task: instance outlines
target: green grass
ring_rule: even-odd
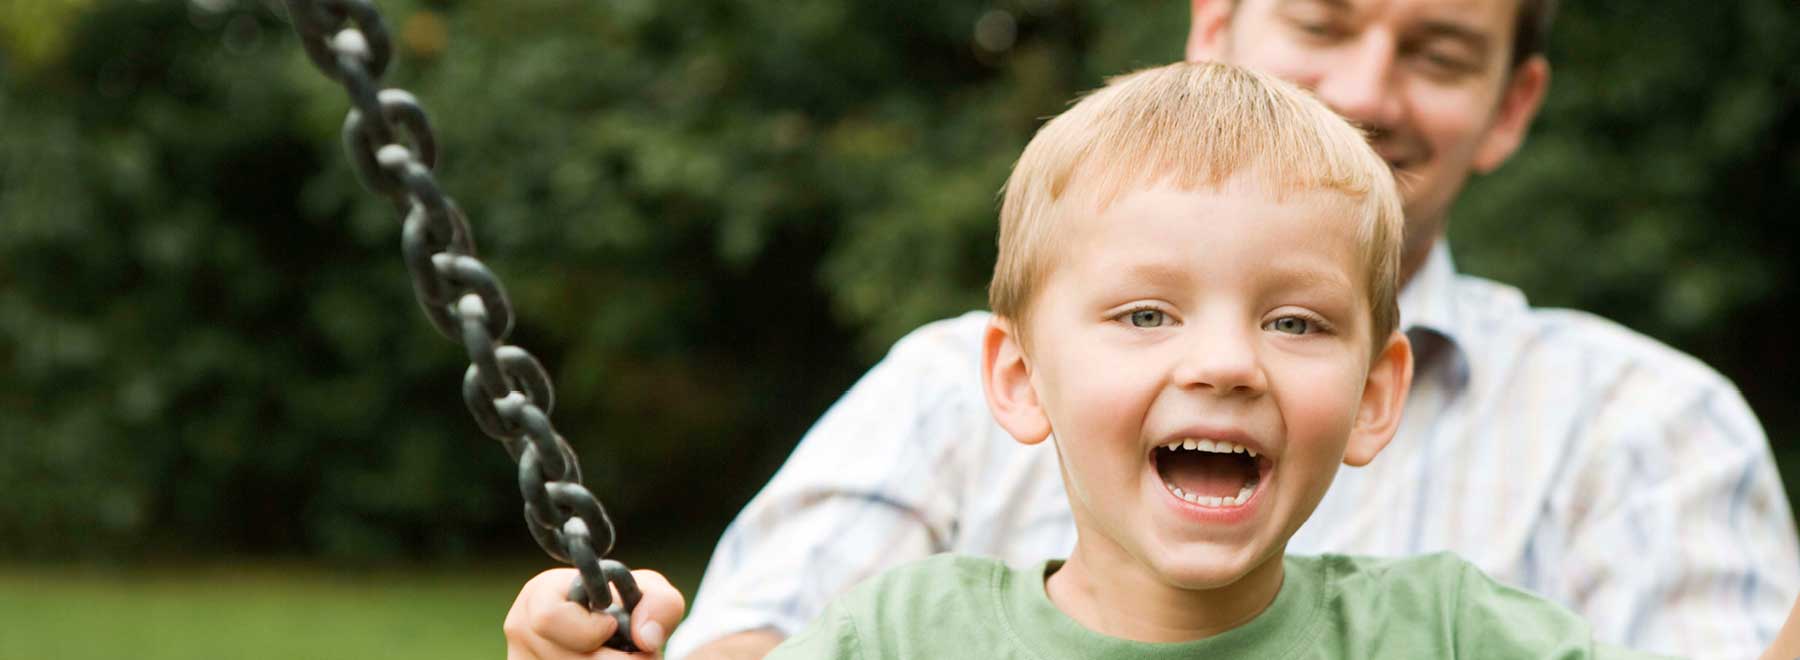
[[[535,572],[552,566],[546,558],[542,564],[516,567],[370,569],[330,569],[313,566],[231,565],[115,571],[80,567],[0,566],[0,660],[71,660],[132,658],[136,660],[249,659],[259,660],[492,659],[504,657],[501,622],[520,586]],[[656,566],[691,596],[700,563],[686,559],[678,565]]]

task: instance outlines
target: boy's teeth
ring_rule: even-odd
[[[1228,497],[1210,496],[1203,496],[1183,491],[1180,487],[1166,483],[1166,487],[1178,497],[1188,502],[1208,507],[1241,506],[1250,499],[1254,491],[1254,486],[1243,486],[1235,496]]]
[[[1215,453],[1246,453],[1249,457],[1254,458],[1258,456],[1257,452],[1238,444],[1227,441],[1219,441],[1208,439],[1187,438],[1166,444],[1163,448],[1171,451],[1184,450],[1194,450]]]

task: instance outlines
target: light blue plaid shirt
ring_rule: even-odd
[[[1420,359],[1399,435],[1368,468],[1342,470],[1321,505],[1288,546],[1295,553],[1331,552],[1391,556],[1453,550],[1492,575],[1570,606],[1592,621],[1597,638],[1646,650],[1700,657],[1754,658],[1771,642],[1800,586],[1800,556],[1792,517],[1762,429],[1732,384],[1696,360],[1600,318],[1574,311],[1531,309],[1516,288],[1456,273],[1441,242],[1400,298],[1403,320]],[[1076,537],[1052,446],[1016,444],[990,417],[978,378],[980,339],[989,315],[977,312],[925,326],[905,338],[816,424],[776,476],[728,528],[713,556],[690,615],[670,641],[669,656],[679,659],[700,644],[734,632],[769,627],[791,635],[854,582],[888,567],[943,551],[998,557],[1017,567],[1068,554]]]

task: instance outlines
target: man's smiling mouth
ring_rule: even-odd
[[[1267,457],[1259,457],[1255,451],[1233,442],[1199,438],[1187,438],[1155,448],[1152,452],[1152,461],[1166,488],[1176,496],[1190,503],[1209,508],[1226,508],[1243,506],[1253,496],[1269,463]]]

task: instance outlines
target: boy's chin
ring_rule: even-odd
[[[1269,560],[1248,548],[1187,548],[1158,562],[1152,569],[1171,587],[1192,591],[1214,590],[1232,586],[1266,564]],[[1279,560],[1279,553],[1274,559]]]

